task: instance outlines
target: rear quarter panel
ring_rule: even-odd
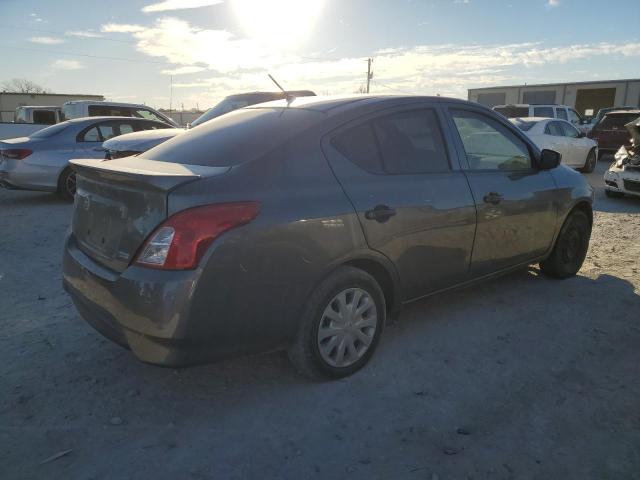
[[[307,298],[315,285],[336,266],[360,253],[364,256],[369,254],[360,225],[351,205],[333,175],[319,147],[319,136],[311,134],[278,148],[260,159],[234,168],[226,175],[183,186],[169,197],[169,214],[195,205],[239,201],[260,201],[260,213],[251,223],[228,232],[215,241],[203,261],[203,273],[193,293],[191,321],[199,338],[210,338],[217,344],[233,344],[238,346],[238,353],[284,347],[295,334]]]

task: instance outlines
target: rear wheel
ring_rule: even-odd
[[[375,350],[384,326],[386,306],[382,290],[373,277],[358,268],[341,267],[323,281],[312,294],[305,307],[297,337],[288,352],[290,359],[301,374],[314,379],[342,378],[355,372],[366,364]]]
[[[586,214],[579,210],[574,210],[567,218],[559,234],[552,252],[550,256],[540,263],[541,271],[549,276],[557,278],[567,278],[575,275],[581,267],[585,259],[588,248],[591,231],[591,224]]]
[[[73,200],[76,192],[76,173],[70,168],[66,168],[62,173],[59,178],[58,183],[58,193],[62,195],[65,199],[69,200]]]
[[[586,158],[586,160],[583,168],[579,170],[583,173],[592,173],[594,170],[596,166],[597,162],[597,157],[594,150],[590,150]]]

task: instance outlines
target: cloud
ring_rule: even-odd
[[[560,5],[560,0],[548,0],[548,1],[547,5],[552,8],[556,7]]]
[[[195,73],[201,72],[207,69],[205,67],[191,66],[186,66],[182,67],[179,67],[175,69],[164,70],[160,73],[167,75],[179,75]]]
[[[40,36],[36,37],[32,37],[28,40],[33,43],[47,45],[53,45],[60,44],[65,42],[65,40],[60,38],[44,36]]]
[[[54,61],[51,67],[57,70],[79,70],[85,68],[79,61],[73,60],[59,59]]]
[[[90,31],[85,31],[87,30],[83,31],[68,31],[64,34],[70,36],[88,38],[98,38],[102,37],[102,35],[96,32]]]
[[[31,17],[32,21],[38,22],[42,22],[44,21],[38,14],[34,13],[30,13],[29,16]]]
[[[109,23],[101,26],[100,31],[106,33],[131,33],[142,32],[146,30],[146,27],[140,25],[130,24],[123,24]]]
[[[148,5],[142,8],[142,11],[146,13],[160,12],[174,10],[189,9],[202,7],[216,5],[222,3],[223,0],[166,0],[161,2]]]
[[[470,0],[454,0],[453,3],[456,4],[469,4],[470,2]]]
[[[359,57],[331,58],[314,60],[270,48],[255,40],[238,37],[227,31],[197,28],[183,20],[172,18],[160,18],[149,27],[111,24],[111,31],[129,31],[136,42],[136,48],[139,52],[168,62],[174,66],[161,72],[171,75],[206,73],[188,81],[174,82],[174,87],[186,91],[182,99],[189,102],[189,89],[193,89],[193,103],[206,104],[229,94],[250,90],[275,89],[266,74],[271,73],[288,88],[295,89],[309,88],[319,93],[352,94],[365,79],[366,59]],[[551,47],[540,43],[528,43],[468,45],[445,44],[383,49],[375,52],[373,87],[375,92],[414,94],[441,94],[447,96],[466,97],[466,88],[529,81],[539,67],[601,57],[640,57],[640,41],[621,43],[590,43]]]

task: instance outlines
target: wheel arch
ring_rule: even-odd
[[[371,258],[353,258],[341,264],[343,266],[350,266],[364,271],[374,278],[382,290],[384,295],[388,315],[393,315],[399,311],[401,303],[399,297],[398,279],[390,272],[388,267],[378,260]]]

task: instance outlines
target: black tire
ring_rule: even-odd
[[[579,170],[583,173],[592,173],[594,170],[597,164],[597,160],[595,152],[596,151],[592,149],[588,154],[585,161],[584,167]]]
[[[624,197],[624,194],[620,192],[613,191],[611,190],[605,189],[605,194],[607,197],[614,198],[619,198]]]
[[[297,336],[288,351],[288,355],[290,360],[301,374],[315,380],[322,380],[342,378],[352,374],[363,367],[371,357],[378,343],[386,321],[386,305],[384,295],[380,287],[374,278],[362,270],[347,266],[342,266],[322,281],[310,296],[304,308]],[[375,304],[376,323],[368,348],[363,342],[361,346],[366,348],[358,359],[347,366],[337,366],[329,364],[323,357],[320,351],[319,331],[322,323],[326,325],[327,320],[334,322],[325,316],[326,309],[333,305],[337,296],[343,292],[350,289],[363,290]],[[351,348],[358,340],[353,337],[351,341]],[[339,349],[337,344],[334,348]]]
[[[76,187],[76,176],[75,172],[70,168],[66,168],[61,174],[58,181],[58,193],[64,198],[70,201],[73,201],[75,195]]]
[[[591,224],[586,214],[580,210],[575,210],[570,213],[561,229],[553,249],[549,257],[540,263],[540,267],[543,273],[551,277],[563,279],[574,276],[580,269],[583,263],[587,253],[591,231]]]

